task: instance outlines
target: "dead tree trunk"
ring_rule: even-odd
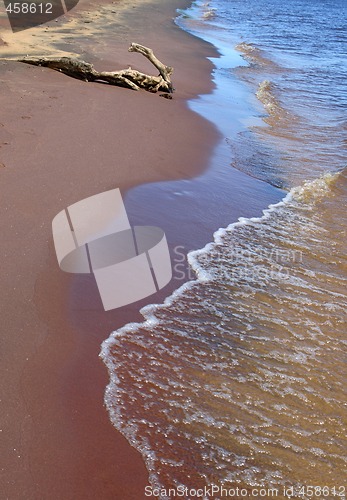
[[[107,71],[99,72],[95,70],[92,64],[69,57],[62,57],[58,58],[50,57],[26,57],[18,61],[33,65],[47,67],[65,74],[69,76],[89,82],[101,82],[113,85],[125,87],[135,90],[144,89],[150,92],[162,91],[170,94],[174,91],[170,78],[173,72],[173,68],[165,65],[158,60],[151,49],[138,44],[132,43],[128,52],[137,52],[145,56],[156,68],[159,72],[159,76],[153,76],[145,74],[131,68],[108,72]]]
[[[143,55],[156,67],[160,74],[164,82],[166,82],[169,92],[173,92],[173,87],[170,78],[173,72],[173,68],[169,66],[166,66],[159,61],[154,54],[152,49],[143,46],[133,42],[128,50],[130,52],[137,52]]]

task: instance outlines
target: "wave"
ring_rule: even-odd
[[[273,83],[268,80],[264,80],[259,84],[258,89],[256,93],[256,97],[262,102],[267,112],[274,118],[280,119],[287,114],[286,110],[282,107],[279,100],[275,94],[275,87]]]
[[[292,188],[282,200],[278,203],[269,205],[263,212],[263,216],[247,218],[241,217],[235,222],[224,228],[218,229],[213,235],[213,241],[207,244],[201,249],[189,252],[188,257],[188,261],[196,276],[196,280],[188,281],[166,298],[162,304],[150,304],[142,308],[140,312],[145,320],[141,323],[137,322],[129,323],[114,332],[102,343],[100,356],[108,367],[111,360],[110,368],[113,369],[112,360],[108,356],[113,339],[118,342],[119,338],[128,333],[134,333],[139,328],[152,328],[157,327],[160,321],[155,315],[156,311],[169,309],[175,301],[179,300],[184,296],[185,292],[197,284],[206,284],[214,279],[214,274],[204,265],[207,261],[206,257],[215,247],[223,244],[223,237],[227,234],[231,233],[241,226],[260,224],[270,218],[273,213],[294,203],[300,203],[311,208],[324,197],[328,197],[340,177],[346,173],[347,167],[346,169],[333,173],[327,173],[312,181],[303,182],[303,185]]]
[[[260,68],[265,67],[270,70],[275,71],[280,71],[281,67],[273,60],[266,56],[265,52],[252,43],[246,42],[244,41],[236,44],[235,49],[243,55],[244,59],[248,61],[253,69],[256,67]]]
[[[176,483],[182,480],[181,471],[187,458],[184,449],[186,440],[199,458],[204,475],[214,467],[220,470],[221,478],[227,462],[226,451],[218,447],[212,429],[218,434],[218,429],[230,429],[217,410],[215,414],[204,409],[209,397],[212,402],[225,398],[231,403],[233,394],[221,392],[212,380],[220,373],[229,372],[236,360],[226,364],[223,359],[230,350],[228,337],[221,335],[230,314],[252,338],[253,329],[249,315],[253,313],[250,299],[254,293],[263,293],[267,286],[285,283],[288,290],[294,289],[289,308],[307,307],[307,322],[312,317],[312,306],[316,314],[326,314],[320,299],[321,289],[312,278],[309,271],[304,270],[296,276],[276,260],[284,258],[279,247],[283,244],[287,249],[286,232],[282,221],[287,221],[289,227],[295,227],[297,217],[302,222],[302,214],[315,212],[317,204],[331,196],[341,173],[330,174],[292,189],[279,203],[268,206],[261,217],[241,218],[236,222],[215,232],[213,241],[200,250],[189,253],[188,259],[197,276],[195,280],[186,283],[161,304],[152,304],[140,310],[145,320],[141,323],[131,323],[112,333],[102,345],[100,356],[108,369],[110,381],[105,393],[105,404],[113,424],[143,456],[150,474],[150,480],[153,486],[165,485],[165,478],[176,477]],[[307,403],[304,375],[299,378],[287,375],[282,380],[281,390],[294,395],[292,384],[296,387],[296,397]],[[266,307],[262,313],[257,305],[259,315],[273,328],[293,328],[283,319],[270,317]],[[233,287],[235,306],[223,301],[223,314],[215,305],[220,293],[225,288]],[[306,344],[308,349],[290,355],[292,361],[309,364],[310,356],[318,346]],[[335,295],[325,302],[326,311],[331,315],[334,300],[334,312],[341,315],[342,296]],[[202,374],[198,370],[204,373],[206,388],[204,403],[200,406],[201,400],[196,398],[192,385],[200,387]],[[182,436],[171,453],[166,447],[174,435]],[[276,386],[266,386],[262,381],[260,390],[275,394]],[[251,467],[242,471],[255,481],[258,476]],[[271,364],[258,369],[267,371],[269,380],[277,376],[271,373]],[[303,230],[314,235],[318,232],[309,226],[309,216]],[[238,337],[242,340],[244,333],[234,331],[231,346]],[[176,395],[190,393],[188,407],[183,399]],[[300,256],[300,251],[293,245],[289,248],[293,255]],[[309,326],[315,339],[316,324],[313,319]],[[199,429],[199,425],[210,429],[208,438]],[[296,448],[287,435],[285,447]],[[220,344],[226,346],[216,355],[213,349]],[[176,416],[178,405],[182,408],[181,420]],[[304,340],[301,334],[293,330],[293,335]],[[248,461],[236,454],[235,461]],[[274,356],[282,359],[279,347]],[[305,302],[308,289],[312,299]],[[252,376],[248,373],[243,379],[251,381]],[[199,322],[204,329],[195,331]],[[164,378],[158,378],[158,372],[165,373]],[[209,323],[216,333],[206,328]],[[205,458],[200,456],[201,450],[207,454]],[[270,418],[262,413],[261,420]],[[241,383],[241,371],[236,380]],[[275,241],[267,246],[270,237]],[[175,417],[167,417],[174,410]],[[195,377],[190,378],[192,369]],[[191,353],[192,343],[196,345]],[[212,454],[207,461],[208,453]],[[269,470],[268,476],[274,473]],[[230,245],[234,241],[232,251]]]
[[[216,16],[216,12],[215,9],[209,9],[205,11],[202,16],[204,18],[202,19],[208,20],[213,18]]]

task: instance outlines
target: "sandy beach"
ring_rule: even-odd
[[[0,250],[1,260],[0,315],[1,321],[0,500],[145,499],[145,486],[201,488],[212,484],[244,488],[245,496],[259,496],[260,488],[277,488],[279,498],[288,498],[285,488],[324,484],[316,494],[345,495],[340,482],[346,470],[345,441],[345,237],[346,192],[345,123],[341,113],[345,102],[346,59],[340,22],[343,0],[332,3],[301,1],[288,5],[278,0],[264,3],[221,0],[194,3],[176,23],[177,9],[189,7],[188,0],[83,0],[69,13],[36,28],[12,33],[4,8],[0,12]],[[52,219],[67,207],[90,196],[119,187],[131,225],[154,225],[165,232],[172,256],[173,280],[158,293],[134,304],[104,312],[94,275],[64,273],[58,266],[52,235]],[[175,91],[171,100],[156,94],[77,80],[54,71],[17,62],[25,56],[73,56],[93,64],[98,71],[131,67],[154,75],[157,70],[140,54],[127,52],[132,42],[148,46],[164,64],[172,66]]]
[[[62,273],[57,265],[51,233],[51,221],[56,214],[67,206],[93,194],[117,187],[124,193],[130,186],[162,179],[190,178],[205,169],[218,135],[213,126],[186,108],[187,99],[211,90],[211,64],[205,57],[214,53],[210,46],[186,34],[173,24],[176,9],[188,2],[167,0],[159,3],[117,2],[103,4],[104,14],[121,8],[119,32],[108,32],[102,39],[92,33],[103,20],[97,4],[80,5],[68,15],[45,26],[12,35],[3,19],[1,58],[20,56],[30,40],[30,53],[39,53],[47,40],[57,39],[64,51],[68,42],[72,53],[82,54],[99,68],[112,69],[129,65],[151,73],[152,67],[140,55],[127,53],[128,46],[134,41],[152,47],[161,60],[175,68],[173,79],[177,91],[172,102],[157,95],[75,80],[51,70],[29,66],[13,61],[0,61],[1,98],[0,141],[2,286],[0,292],[1,314],[1,499],[142,499],[148,474],[141,457],[112,426],[103,404],[104,391],[108,380],[106,368],[98,357],[101,342],[118,326],[138,318],[137,307],[131,306],[106,313],[98,303],[96,288],[90,277],[76,277]]]

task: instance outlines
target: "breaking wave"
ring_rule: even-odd
[[[317,482],[323,469],[328,472],[325,481],[337,481],[336,462],[345,471],[343,422],[334,416],[343,414],[343,402],[330,391],[343,389],[343,349],[345,342],[340,329],[346,320],[345,303],[346,280],[338,272],[342,264],[338,251],[333,259],[324,242],[324,204],[328,204],[341,177],[346,180],[345,173],[330,174],[292,190],[280,203],[268,207],[260,218],[243,219],[215,233],[214,241],[201,250],[189,254],[189,261],[198,279],[187,283],[160,305],[150,305],[141,310],[145,322],[127,325],[111,335],[102,345],[101,356],[109,370],[110,381],[105,394],[105,402],[113,424],[144,457],[152,485],[197,487],[212,483],[235,484],[248,488],[252,485],[301,484],[299,470],[304,470],[314,460]],[[332,417],[321,426],[322,408]],[[337,368],[336,373],[327,368],[327,359]]]

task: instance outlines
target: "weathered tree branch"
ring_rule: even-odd
[[[126,87],[135,90],[144,89],[151,92],[162,91],[168,93],[173,93],[173,88],[170,77],[173,72],[173,68],[162,64],[155,56],[152,49],[133,43],[128,50],[131,52],[138,52],[145,56],[158,70],[160,74],[156,76],[147,75],[131,68],[109,72],[105,71],[101,72],[96,71],[93,65],[89,63],[68,57],[62,57],[58,58],[50,57],[38,57],[36,58],[26,57],[18,61],[33,65],[47,67],[65,74],[69,76],[89,82],[102,82],[118,86]]]
[[[172,93],[173,89],[172,84],[170,80],[170,76],[171,76],[173,72],[173,68],[169,66],[166,66],[159,61],[154,54],[152,49],[143,46],[133,42],[128,50],[130,52],[137,52],[145,56],[158,70],[163,79],[168,85]]]

